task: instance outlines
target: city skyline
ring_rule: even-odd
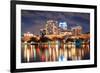
[[[78,25],[82,26],[83,33],[89,32],[90,30],[90,14],[88,13],[82,13],[68,12],[56,12],[52,11],[54,12],[48,11],[37,11],[25,10],[21,10],[21,25],[22,23],[21,28],[22,34],[26,32],[30,32],[38,35],[40,34],[40,29],[45,28],[46,21],[49,20],[54,20],[58,22],[58,23],[62,22],[66,22],[67,24],[68,29],[72,29],[70,28]]]
[[[58,61],[81,60],[86,60],[90,59],[90,33],[86,33],[89,32],[90,32],[90,15],[88,13],[84,13],[66,12],[57,12],[51,11],[53,12],[47,11],[38,11],[22,10],[21,15],[21,21],[22,25],[21,27],[22,33],[20,34],[23,34],[21,39],[22,47],[21,46],[22,50],[21,61],[22,63],[33,62],[43,62]]]

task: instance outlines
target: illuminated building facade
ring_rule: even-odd
[[[59,22],[59,27],[64,30],[67,30],[67,22],[63,21],[64,22]]]
[[[40,34],[43,38],[44,35],[46,35],[46,30],[44,29],[40,29]]]
[[[57,21],[52,20],[48,20],[46,24],[46,33],[47,35],[54,34],[58,34],[58,29],[57,24],[58,26]]]
[[[80,26],[76,26],[71,28],[73,35],[77,35],[75,36],[82,34],[82,27]]]
[[[23,37],[24,41],[26,41],[30,40],[30,38],[34,36],[32,33],[28,32],[26,33],[24,33],[24,39]]]

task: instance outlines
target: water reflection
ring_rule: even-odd
[[[66,42],[55,40],[55,41],[39,42],[22,42],[22,51],[21,51],[22,53],[21,58],[22,56],[21,60],[22,59],[21,61],[24,63],[31,62],[46,62],[53,61],[51,62],[56,61],[68,61],[72,60],[70,61],[77,60],[83,60],[90,59],[90,43],[87,41],[81,40],[81,42],[76,42],[76,40],[70,41],[66,41]]]

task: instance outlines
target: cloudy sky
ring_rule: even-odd
[[[68,12],[55,12],[51,11],[53,12],[49,11],[40,11],[26,10],[21,10],[21,28],[22,34],[26,32],[30,32],[35,34],[39,34],[39,30],[45,27],[46,21],[49,20],[55,20],[59,22],[63,22],[63,21],[67,23],[68,30],[69,29],[72,27],[77,26],[77,24],[82,26],[84,34],[85,32],[89,32],[90,28],[90,14],[88,13],[82,13]]]

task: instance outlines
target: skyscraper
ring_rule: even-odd
[[[58,34],[58,30],[57,26],[57,24],[58,26],[57,21],[52,20],[48,20],[46,24],[46,33],[47,35],[52,34]]]
[[[63,22],[59,22],[59,27],[64,30],[67,30],[67,24],[64,20]]]

